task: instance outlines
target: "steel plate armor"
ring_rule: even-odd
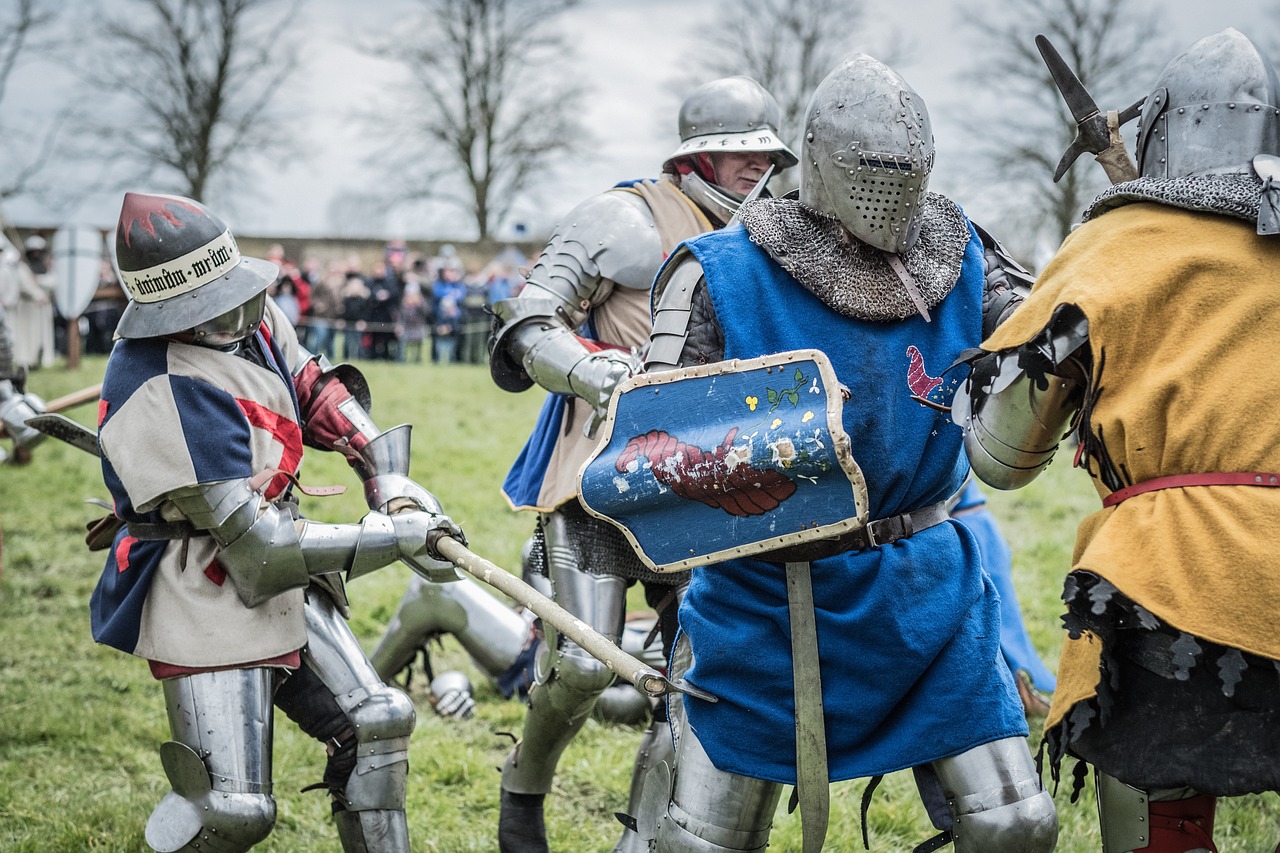
[[[897,73],[870,57],[858,53],[828,75],[813,94],[806,118],[800,189],[800,200],[814,210],[836,217],[859,240],[890,253],[910,250],[919,236],[924,196],[934,159],[934,143],[930,119],[923,100]]]
[[[1168,63],[1142,107],[1137,146],[1139,173],[1144,177],[1159,179],[1250,171],[1249,165],[1256,154],[1280,154],[1280,80],[1273,65],[1246,36],[1232,28],[1196,42],[1191,48]]]

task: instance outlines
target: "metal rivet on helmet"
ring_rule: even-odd
[[[1273,118],[1280,113],[1280,79],[1273,65],[1249,38],[1233,28],[1201,39],[1165,66],[1143,107],[1137,149],[1139,171],[1144,177],[1167,178],[1220,173],[1249,173],[1256,154],[1280,154],[1280,128]],[[1162,133],[1152,132],[1160,124]]]
[[[800,200],[809,207],[838,219],[853,236],[884,251],[903,252],[915,245],[921,223],[918,206],[911,202],[925,192],[933,160],[933,134],[924,102],[896,72],[871,57],[856,53],[828,74],[812,96],[806,122],[804,167],[800,181]],[[839,110],[844,105],[856,93],[858,110]]]

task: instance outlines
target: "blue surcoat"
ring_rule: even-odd
[[[1022,708],[1001,655],[999,597],[983,570],[975,537],[961,524],[948,520],[893,544],[813,561],[812,570],[831,781],[876,775],[955,755],[996,739],[1028,734]],[[729,360],[811,347],[825,352],[851,396],[843,408],[843,423],[868,486],[870,518],[884,518],[942,501],[961,487],[968,470],[960,431],[947,416],[912,399],[913,393],[946,405],[962,376],[945,369],[981,339],[982,247],[972,229],[958,282],[932,312],[932,323],[918,316],[895,322],[866,321],[837,314],[780,268],[739,226],[699,236],[686,244],[702,266]],[[688,720],[715,765],[722,770],[786,784],[796,782],[793,680],[784,565],[747,557],[697,568],[680,611],[681,629],[691,643],[693,662],[686,678],[721,699],[716,704],[685,697]]]

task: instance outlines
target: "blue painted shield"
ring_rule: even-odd
[[[843,398],[831,364],[820,350],[799,350],[760,357],[637,376],[625,381],[612,401],[599,446],[578,474],[581,500],[589,512],[619,526],[644,562],[656,571],[677,571],[714,561],[755,554],[838,534],[866,525],[867,489],[841,421]]]

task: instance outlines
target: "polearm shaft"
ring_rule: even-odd
[[[555,602],[513,574],[474,553],[455,539],[442,537],[433,545],[439,554],[479,580],[497,589],[528,608],[619,676],[650,696],[656,697],[671,692],[685,693],[709,701],[716,701],[715,697],[684,682],[671,682],[666,676],[627,653]]]

